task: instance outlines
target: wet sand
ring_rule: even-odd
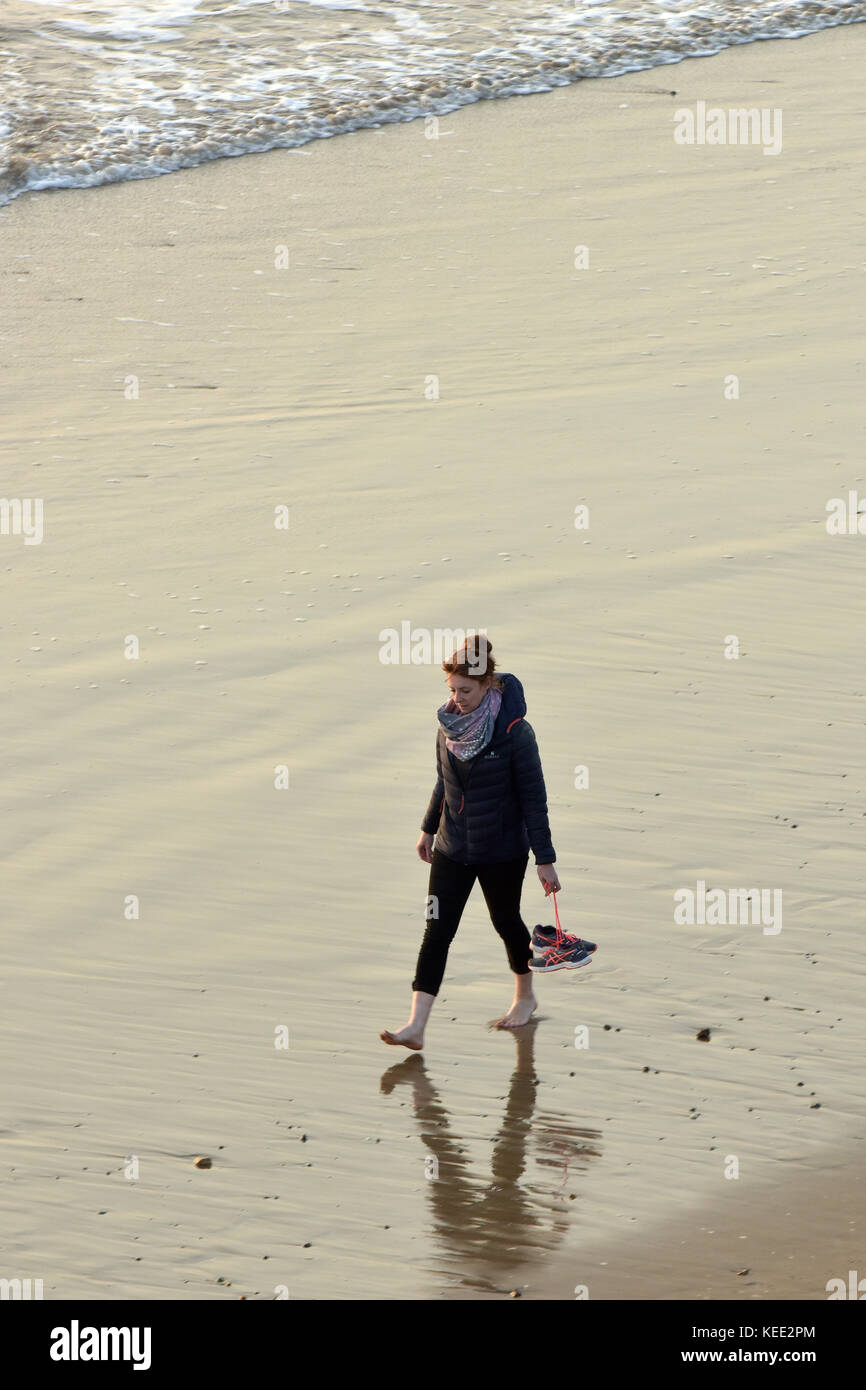
[[[825,1298],[826,1280],[862,1266],[864,1199],[852,1156],[862,1138],[863,537],[827,535],[825,502],[863,486],[860,210],[862,25],[458,112],[429,140],[422,121],[102,189],[24,196],[4,210],[5,496],[44,499],[43,543],[3,535],[7,700],[2,998],[13,1065],[2,1076],[4,1277],[43,1278],[46,1298],[353,1298],[570,1297],[581,1282],[593,1298]],[[600,943],[592,968],[540,980],[541,1020],[517,1038],[486,1028],[511,1000],[506,960],[476,890],[464,917],[422,1057],[404,1063],[377,1036],[404,1023],[427,883],[414,847],[434,778],[435,711],[444,690],[438,667],[381,664],[379,633],[408,620],[416,628],[486,627],[502,667],[523,679],[547,783],[564,927]],[[671,112],[700,99],[726,107],[768,103],[784,111],[784,151],[676,146]],[[782,889],[783,929],[675,925],[672,894],[696,885]],[[551,919],[531,864],[523,896],[527,924]]]

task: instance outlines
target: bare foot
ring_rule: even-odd
[[[533,993],[515,1000],[507,1013],[495,1023],[497,1028],[516,1028],[528,1023],[532,1014],[537,1007],[537,1001]]]
[[[380,1039],[391,1045],[402,1045],[415,1051],[423,1050],[423,1033],[413,1029],[407,1026],[395,1033],[385,1030],[380,1033]]]

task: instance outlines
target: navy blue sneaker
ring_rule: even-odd
[[[532,936],[532,943],[533,953],[542,951],[551,944],[556,942],[556,928],[552,926],[544,926],[539,924],[535,926]],[[563,933],[564,942],[570,943],[578,942],[589,955],[597,950],[597,944]]]
[[[553,942],[545,945],[533,946],[533,953],[529,965],[530,972],[538,973],[546,973],[562,969],[577,969],[592,962],[592,955],[585,949],[586,943],[574,938],[565,936],[558,944],[554,938]]]

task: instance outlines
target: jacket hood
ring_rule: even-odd
[[[497,673],[498,677],[502,684],[502,701],[499,714],[497,718],[497,725],[503,732],[512,721],[526,716],[527,708],[522,684],[518,678],[512,674]]]

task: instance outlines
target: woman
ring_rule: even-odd
[[[556,944],[551,928],[537,928],[532,939],[520,915],[521,889],[531,847],[546,895],[560,890],[548,821],[545,786],[534,732],[524,718],[526,707],[521,682],[512,674],[496,675],[491,645],[486,638],[473,637],[444,666],[451,698],[439,708],[436,753],[438,778],[423,823],[416,853],[431,866],[428,894],[428,923],[418,958],[410,1019],[399,1032],[382,1031],[380,1038],[387,1043],[421,1051],[426,1023],[443,978],[448,951],[477,876],[494,926],[502,938],[515,980],[514,1002],[496,1026],[513,1028],[526,1024],[537,1006],[529,970],[567,968],[589,963],[592,945],[570,936]]]

